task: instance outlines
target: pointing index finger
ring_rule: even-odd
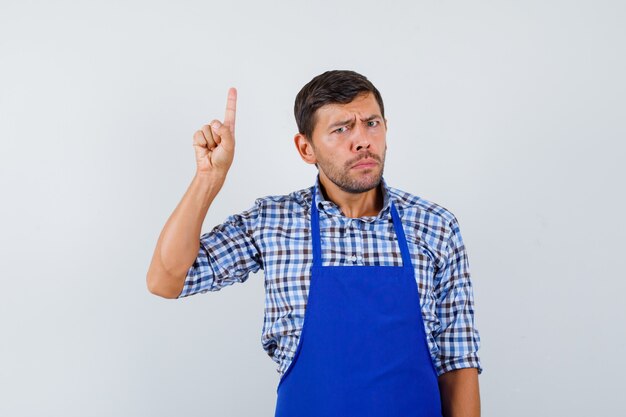
[[[231,87],[228,92],[227,102],[226,107],[224,122],[225,124],[229,125],[232,133],[234,134],[235,127],[236,111],[237,91],[235,87]]]

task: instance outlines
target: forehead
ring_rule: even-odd
[[[368,92],[358,95],[355,99],[349,103],[342,104],[340,103],[333,103],[327,104],[319,108],[316,112],[317,124],[323,126],[341,120],[352,118],[355,116],[363,118],[373,115],[377,115],[381,116],[380,108],[372,92]]]

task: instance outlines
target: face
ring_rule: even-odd
[[[386,120],[382,117],[378,103],[372,93],[358,95],[352,102],[345,104],[328,104],[323,106],[316,111],[316,122],[311,142],[306,143],[301,140],[298,146],[302,157],[308,162],[317,164],[320,172],[320,176],[324,176],[345,192],[354,193],[361,193],[371,190],[379,185],[383,174],[386,146]],[[308,153],[306,159],[303,151]]]

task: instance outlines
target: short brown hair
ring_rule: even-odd
[[[295,100],[294,113],[299,132],[311,141],[316,121],[315,112],[325,104],[336,103],[345,104],[353,101],[355,97],[361,94],[372,92],[380,108],[381,114],[384,120],[384,107],[382,98],[380,93],[376,88],[366,77],[351,70],[329,70],[315,77],[303,87],[297,95]]]

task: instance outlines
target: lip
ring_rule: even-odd
[[[377,161],[373,159],[369,158],[366,158],[359,161],[354,165],[353,164],[352,169],[365,169],[372,168],[378,165]]]

